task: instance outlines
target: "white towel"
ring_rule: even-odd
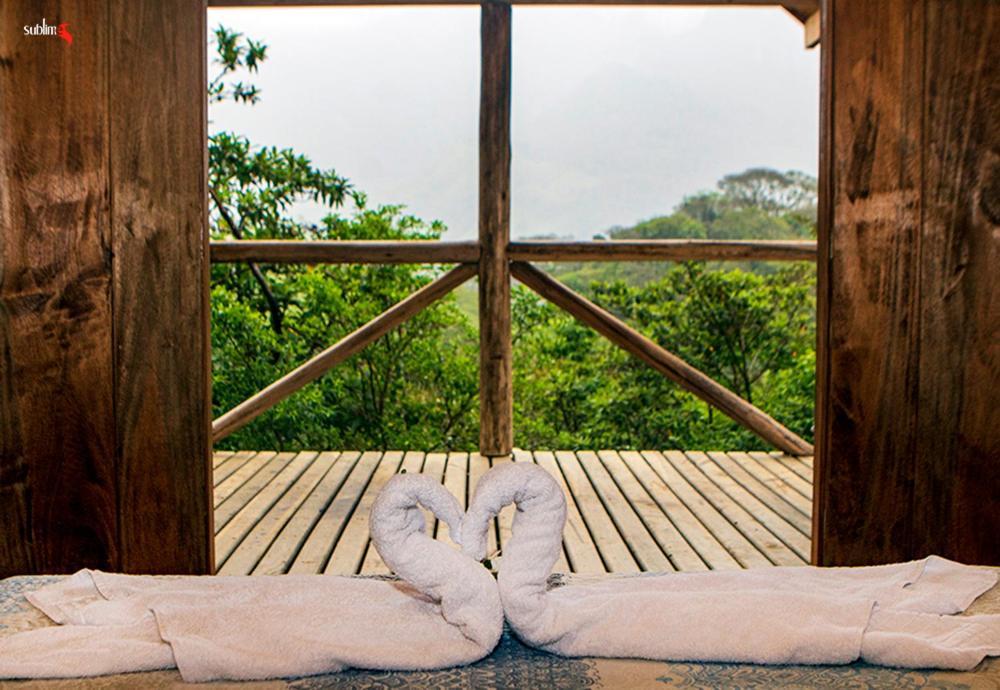
[[[371,517],[373,542],[386,563],[407,582],[332,576],[212,577],[153,578],[85,571],[27,596],[30,602],[59,624],[0,639],[0,678],[76,677],[178,667],[185,681],[244,680],[306,675],[356,668],[395,670],[436,669],[471,663],[492,652],[502,633],[503,614],[495,579],[477,562],[426,535],[420,503],[448,525],[452,538],[458,541],[463,515],[455,498],[439,483],[420,475],[398,475],[389,481],[374,503]]]
[[[480,481],[464,521],[461,542],[466,553],[478,561],[486,552],[486,531],[492,517],[511,501],[517,505],[512,536],[500,559],[498,581],[506,618],[513,631],[527,644],[561,655],[784,664],[844,664],[860,659],[881,665],[970,669],[987,656],[1000,654],[1000,615],[954,617],[998,581],[996,572],[962,565],[936,557],[903,564],[858,568],[783,567],[757,570],[646,575],[548,587],[546,582],[560,551],[567,504],[559,486],[543,468],[528,464],[503,464],[488,471]]]

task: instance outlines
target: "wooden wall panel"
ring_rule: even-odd
[[[116,412],[120,458],[118,468],[122,569],[131,572],[209,572],[213,566],[212,539],[208,336],[206,196],[206,115],[205,111],[206,19],[203,0],[121,0],[112,3],[111,81],[116,87],[110,104],[114,242],[114,319]]]
[[[818,357],[817,476],[814,558],[823,565],[849,565],[900,560],[938,553],[969,561],[1000,563],[996,530],[1000,530],[996,406],[998,317],[995,280],[997,248],[996,220],[984,209],[995,208],[998,189],[988,183],[997,153],[995,50],[986,38],[999,8],[984,1],[926,3],[896,0],[862,3],[833,0],[825,7],[822,189],[826,195],[820,222],[820,314],[828,319],[821,328]]]
[[[114,478],[115,450],[112,377],[111,252],[105,107],[108,94],[106,59],[108,40],[105,5],[86,1],[5,0],[0,5],[0,183],[0,577],[23,572],[61,572],[85,566],[109,569],[117,566],[116,488]],[[70,21],[74,37],[72,46],[55,36],[24,36],[19,27],[37,24],[45,17],[48,24]]]
[[[202,2],[5,0],[0,6],[0,276],[0,576],[34,572],[65,572],[85,567],[141,572],[207,572],[211,566],[207,295],[207,239],[205,217],[205,14]],[[25,36],[18,28],[44,19],[50,25],[68,21],[73,44],[52,36]]]
[[[1000,7],[980,2],[928,2],[926,12],[926,60],[924,72],[924,208],[921,241],[921,305],[920,316],[917,471],[914,480],[914,552],[935,552],[976,562],[1000,564],[1000,242]]]

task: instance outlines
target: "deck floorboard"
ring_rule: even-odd
[[[533,462],[552,474],[567,493],[568,511],[562,548],[554,570],[587,573],[722,569],[804,564],[809,556],[812,497],[812,459],[760,452],[636,451],[518,451],[509,458],[484,458],[476,453],[343,451],[280,453],[268,451],[218,451],[213,458],[217,570],[224,575],[285,573],[388,574],[389,570],[370,542],[368,521],[371,505],[385,482],[397,472],[424,473],[443,483],[466,508],[480,478],[490,467],[505,462]],[[494,521],[488,538],[491,554],[511,540],[514,510],[509,506]],[[445,525],[426,512],[428,535],[453,545]]]

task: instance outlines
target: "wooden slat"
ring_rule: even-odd
[[[671,569],[683,571],[706,570],[707,566],[670,519],[629,470],[617,451],[599,451],[598,456],[632,507],[670,561]]]
[[[258,453],[248,452],[238,468],[230,474],[214,488],[213,497],[213,506],[215,510],[215,518],[216,532],[222,525],[224,515],[226,520],[231,516],[231,512],[219,513],[218,509],[221,504],[228,499],[250,479],[259,472],[267,467],[270,460],[277,454],[273,451],[266,451]]]
[[[253,451],[241,451],[233,454],[213,470],[213,486],[217,488],[227,478],[246,464],[255,454]],[[218,497],[214,503],[218,504]]]
[[[576,456],[584,469],[608,513],[642,571],[665,571],[674,569],[669,559],[649,532],[637,514],[634,507],[625,497],[595,453],[591,451],[577,451]]]
[[[776,537],[804,563],[810,559],[810,545],[809,538],[725,472],[714,459],[702,452],[687,451],[687,457],[709,480],[746,512],[748,519],[760,524]]]
[[[224,568],[227,560],[239,544],[307,469],[314,455],[308,454],[282,453],[277,456],[272,464],[279,464],[285,456],[291,456],[283,468],[244,505],[216,534],[216,554],[220,568]]]
[[[213,478],[215,480],[215,472],[222,463],[229,458],[234,455],[234,451],[214,451],[212,456]]]
[[[335,547],[382,456],[380,452],[364,452],[351,469],[350,474],[338,490],[334,498],[326,507],[296,556],[288,572],[293,573],[322,573]]]
[[[249,261],[272,264],[282,263],[333,264],[436,264],[473,263],[479,260],[479,244],[474,241],[448,241],[414,240],[399,241],[381,240],[372,241],[328,240],[311,241],[299,240],[228,240],[210,242],[211,258],[212,263],[225,263]]]
[[[598,332],[617,346],[644,362],[680,386],[719,410],[778,449],[797,455],[813,453],[812,446],[758,408],[726,388],[708,376],[581,295],[529,264],[514,261],[511,265],[512,275],[540,295]]]
[[[298,453],[296,460],[306,456],[308,463],[306,469],[257,522],[227,559],[223,553],[217,554],[218,573],[224,575],[246,575],[252,572],[295,513],[331,468],[337,455],[326,453],[321,455],[315,452]],[[235,523],[239,516],[229,524]]]
[[[733,451],[728,454],[741,465],[739,466],[745,471],[766,487],[802,512],[807,514],[811,509],[811,501],[800,492],[788,485],[776,475],[768,470],[760,463],[754,459],[746,452]]]
[[[669,451],[663,454],[667,461],[707,500],[750,542],[774,565],[798,565],[803,563],[803,559],[799,557],[773,534],[751,516],[748,512],[708,478],[686,454],[678,451]]]
[[[757,451],[751,451],[747,455],[767,470],[776,476],[787,485],[807,498],[811,500],[813,495],[813,487],[811,482],[804,479],[802,477],[788,469],[785,465],[776,459],[765,453]]]
[[[532,262],[661,261],[816,261],[816,245],[815,241],[759,240],[714,240],[667,239],[659,240],[554,241],[544,240],[520,241],[510,242],[509,251],[511,260]]]
[[[476,269],[474,265],[463,264],[435,279],[325,350],[227,412],[212,422],[213,438],[216,442],[234,432],[289,396],[408,320],[475,275]]]
[[[659,507],[669,518],[686,540],[710,569],[739,569],[741,565],[726,548],[719,539],[678,496],[675,489],[683,493],[688,489],[682,486],[668,485],[652,468],[650,462],[637,451],[620,451],[620,456],[628,468],[654,499]],[[705,568],[703,566],[684,569],[698,570]]]
[[[772,565],[771,561],[761,553],[745,535],[734,527],[727,518],[680,473],[665,456],[674,452],[643,451],[643,455],[652,468],[686,506],[715,537],[737,561],[743,567],[759,567]]]
[[[370,525],[369,516],[372,504],[385,483],[395,474],[402,460],[403,452],[391,451],[383,454],[369,483],[357,504],[354,513],[340,537],[332,554],[324,570],[325,574],[348,575],[360,573],[370,539]]]
[[[108,27],[108,3],[68,0],[47,10],[85,22],[87,37],[71,47],[56,38],[25,37],[17,27],[39,22],[44,14],[37,0],[6,0],[0,5],[0,191],[0,578],[31,573],[64,573],[87,567],[116,570],[119,566],[112,331],[112,279],[109,147],[106,108],[110,91],[108,61],[109,45],[115,40]]]
[[[811,465],[806,464],[802,458],[794,457],[779,453],[768,453],[788,469],[794,472],[812,486],[813,480],[813,471]]]
[[[637,572],[640,568],[608,513],[575,455],[568,451],[559,451],[554,455],[570,490],[576,500],[582,517],[605,564],[608,573]]]
[[[478,221],[480,256],[479,260],[480,404],[480,453],[489,456],[510,454],[513,442],[512,344],[511,327],[511,278],[507,249],[510,236],[510,154],[511,52],[511,7],[508,3],[486,0],[480,6],[481,79],[480,83]]]
[[[807,537],[811,535],[811,516],[806,510],[799,507],[798,501],[794,502],[787,500],[782,496],[782,492],[776,491],[769,485],[759,480],[745,469],[744,464],[749,461],[745,458],[742,463],[733,454],[722,452],[709,452],[708,455],[731,477],[742,486]],[[791,492],[800,498],[797,492]]]
[[[533,457],[537,464],[550,473],[560,485],[567,498],[567,518],[563,536],[563,544],[569,567],[567,571],[584,574],[599,574],[607,571],[588,528],[581,515],[576,498],[570,491],[553,453],[546,451],[534,451]]]
[[[253,571],[254,575],[273,575],[287,572],[298,553],[360,457],[360,452],[339,453],[322,453],[320,457],[330,457],[334,462],[331,468],[302,504],[296,509],[280,533],[275,539]]]
[[[242,475],[242,470],[236,473],[220,486],[220,495],[222,490],[228,491],[232,486],[226,483],[247,477],[236,488],[215,507],[215,529],[217,534],[231,519],[289,463],[294,456],[294,453],[284,453],[276,454],[272,452],[258,454],[255,458],[262,460],[259,464],[255,462],[249,463],[246,467],[246,475]]]
[[[206,146],[207,134],[206,98],[194,97],[206,91],[206,14],[203,0],[113,0],[111,9],[108,77],[115,90],[108,100],[109,128],[87,134],[110,142],[112,241],[102,249],[114,266],[113,296],[114,324],[111,348],[116,360],[114,406],[117,422],[118,523],[122,540],[120,569],[124,572],[151,574],[179,573],[206,574],[213,570],[211,484],[209,297]],[[74,107],[63,115],[73,131],[80,129]],[[83,35],[71,49],[75,53],[89,41]]]

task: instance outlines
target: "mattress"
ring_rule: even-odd
[[[763,666],[709,663],[673,663],[620,659],[562,658],[525,647],[506,630],[499,645],[490,656],[468,667],[426,672],[388,672],[348,671],[335,674],[240,684],[244,686],[280,689],[347,688],[460,688],[464,689],[581,688],[807,688],[822,687],[907,689],[912,688],[941,688],[1000,689],[1000,658],[987,659],[972,672],[895,670],[858,663],[850,666]],[[25,600],[24,594],[58,580],[60,576],[22,576],[0,580],[0,636],[53,624]],[[162,671],[78,680],[28,681],[0,681],[0,688],[110,688],[125,687],[166,688],[184,684],[176,671]],[[1000,613],[1000,584],[977,600],[966,613]],[[226,687],[237,684],[217,683],[212,687]]]

